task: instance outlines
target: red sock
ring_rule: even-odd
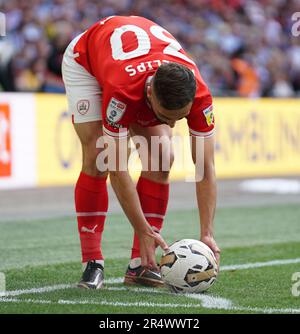
[[[142,209],[144,213],[145,217],[150,225],[154,227],[160,231],[162,227],[165,214],[166,213],[169,195],[169,184],[164,184],[155,182],[140,176],[137,186],[137,190],[139,197]],[[140,253],[139,240],[136,234],[135,234],[132,248],[131,259],[135,258],[140,257]]]
[[[77,216],[79,234],[80,238],[82,255],[82,262],[86,262],[90,260],[102,260],[103,256],[101,252],[101,239],[108,207],[108,196],[106,182],[106,177],[93,177],[81,172],[75,188],[75,204]]]

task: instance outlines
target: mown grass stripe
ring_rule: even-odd
[[[55,301],[32,299],[3,298],[0,298],[0,302],[11,303],[24,303],[35,304],[68,305],[96,305],[103,306],[126,307],[133,307],[172,308],[202,308],[223,310],[230,311],[242,311],[258,313],[271,314],[283,313],[290,314],[296,314],[300,313],[300,309],[286,308],[288,309],[280,308],[267,308],[249,307],[235,306],[225,305],[221,308],[219,305],[215,305],[206,306],[199,304],[183,304],[163,303],[141,302],[114,302],[103,300],[99,302],[87,300],[61,300]]]
[[[229,265],[220,267],[220,271],[239,270],[257,268],[265,267],[270,266],[284,265],[291,264],[300,263],[300,258],[296,258],[294,259],[287,259],[275,260],[264,262],[260,262],[243,264]],[[74,288],[77,286],[74,284],[59,284],[61,285],[46,286],[46,287],[27,289],[22,290],[6,291],[5,296],[17,296],[27,294],[50,292],[65,289]],[[124,278],[122,277],[115,278],[105,279],[105,284],[118,284],[123,282]]]

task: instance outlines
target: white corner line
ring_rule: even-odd
[[[18,296],[26,294],[35,294],[51,292],[55,291],[68,289],[72,288],[76,288],[76,284],[60,284],[58,285],[48,286],[37,288],[25,289],[19,290],[7,291],[5,292],[5,296],[11,297]],[[117,284],[122,283],[124,279],[123,277],[118,277],[120,278],[113,278],[105,280],[105,284]]]
[[[253,307],[233,306],[230,300],[223,299],[224,298],[213,297],[215,300],[212,302],[204,299],[208,298],[206,297],[212,298],[204,295],[202,297],[202,304],[180,303],[164,303],[142,302],[115,302],[104,300],[100,301],[86,300],[64,300],[62,299],[57,301],[34,299],[3,298],[0,298],[0,302],[9,303],[20,303],[56,305],[97,305],[102,306],[125,307],[137,307],[170,308],[199,308],[214,309],[230,311],[241,311],[258,313],[273,314],[285,313],[290,314],[300,313],[300,309],[286,308],[288,309],[272,308],[261,308]],[[222,298],[222,302],[220,305],[215,303]]]
[[[239,270],[248,269],[265,267],[272,266],[283,265],[300,263],[300,258],[296,258],[294,259],[287,259],[275,260],[264,262],[259,262],[242,264],[234,265],[221,266],[220,268],[220,272],[223,271],[235,270]]]

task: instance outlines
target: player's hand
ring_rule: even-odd
[[[219,270],[220,262],[220,255],[221,251],[214,239],[214,238],[209,236],[205,236],[201,238],[201,241],[207,245],[213,252],[215,256],[217,261],[218,268]]]
[[[139,234],[140,248],[141,261],[142,266],[153,269],[158,270],[158,267],[156,261],[155,255],[155,251],[157,246],[160,246],[165,253],[169,248],[167,244],[159,233],[153,229],[149,228],[146,232]]]

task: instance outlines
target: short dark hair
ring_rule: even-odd
[[[190,69],[183,65],[176,63],[170,62],[172,63],[166,63],[161,65],[157,70],[154,77],[153,84],[155,94],[159,102],[163,108],[173,110],[177,109],[181,109],[194,99],[196,91],[196,82],[195,77],[193,73]]]

